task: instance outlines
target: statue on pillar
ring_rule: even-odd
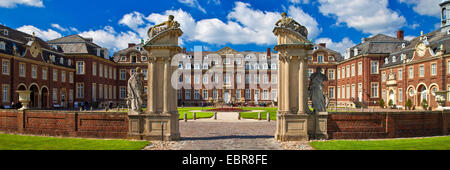
[[[278,27],[281,27],[293,30],[293,31],[297,32],[304,37],[307,38],[308,34],[308,32],[307,28],[303,26],[294,20],[293,18],[287,17],[287,13],[285,12],[281,13],[282,19],[278,20],[275,25]]]
[[[142,71],[140,67],[136,68],[136,73],[132,74],[129,80],[128,81],[128,86],[127,90],[128,94],[128,99],[127,103],[129,106],[129,113],[132,114],[139,114],[142,112],[143,98],[145,94],[144,93],[144,76],[142,73]]]
[[[316,70],[316,72],[312,74],[310,79],[309,96],[312,102],[312,105],[316,114],[320,112],[326,112],[327,110],[327,104],[326,97],[324,94],[324,81],[328,81],[328,77],[324,74],[322,72],[322,68],[318,67]]]
[[[156,25],[152,27],[148,30],[148,34],[149,38],[152,38],[162,32],[169,29],[174,28],[179,28],[180,26],[180,24],[176,21],[174,21],[174,17],[173,15],[169,15],[168,19],[169,20],[157,25]]]

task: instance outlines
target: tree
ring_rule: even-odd
[[[393,99],[389,100],[388,105],[390,107],[394,106],[393,105],[393,100],[391,100]]]
[[[379,103],[379,104],[381,108],[385,108],[385,102],[382,98]]]
[[[424,110],[428,110],[428,103],[426,99],[423,99],[421,105]]]
[[[406,108],[410,110],[411,110],[412,104],[412,103],[411,99],[408,99],[406,103]]]

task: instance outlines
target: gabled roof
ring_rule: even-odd
[[[396,49],[404,43],[407,43],[408,41],[399,39],[382,34],[378,34],[374,36],[369,38],[365,38],[363,42],[349,49],[350,51],[349,58],[357,57],[354,54],[354,50],[358,48],[358,57],[359,55],[368,54],[388,54],[392,53]]]
[[[99,57],[105,58],[106,55],[109,58],[108,54],[106,49],[92,42],[92,39],[88,38],[85,38],[79,35],[71,35],[64,37],[48,41],[49,44],[56,45],[60,47],[64,53],[69,54],[88,54],[97,55],[97,49],[101,49],[101,56]]]

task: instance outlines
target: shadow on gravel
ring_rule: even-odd
[[[274,138],[274,136],[241,136],[237,135],[235,136],[224,136],[206,137],[183,137],[182,136],[181,141],[191,140],[195,141],[204,140],[217,140],[234,139],[265,139]]]

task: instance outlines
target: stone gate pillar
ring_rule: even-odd
[[[135,139],[152,140],[160,140],[163,138],[168,141],[179,140],[180,136],[179,129],[179,115],[177,109],[176,89],[172,85],[171,80],[172,74],[176,71],[176,66],[172,66],[171,63],[173,56],[181,52],[181,49],[178,45],[178,38],[184,33],[175,25],[174,27],[163,30],[158,30],[156,33],[151,30],[153,35],[150,39],[144,46],[149,55],[148,72],[148,83],[147,94],[148,96],[147,109],[144,114],[138,115],[129,115],[129,138]]]
[[[276,27],[273,32],[277,36],[278,44],[275,49],[279,54],[279,69],[278,73],[279,85],[278,84],[279,98],[278,112],[277,119],[277,128],[275,136],[276,140],[285,141],[294,141],[309,140],[308,129],[308,122],[310,118],[307,111],[308,107],[308,55],[313,46],[313,44],[307,39],[307,31],[305,27],[303,31],[297,29],[301,26],[295,27],[288,27],[291,25],[282,25]],[[283,22],[289,22],[285,18]]]

